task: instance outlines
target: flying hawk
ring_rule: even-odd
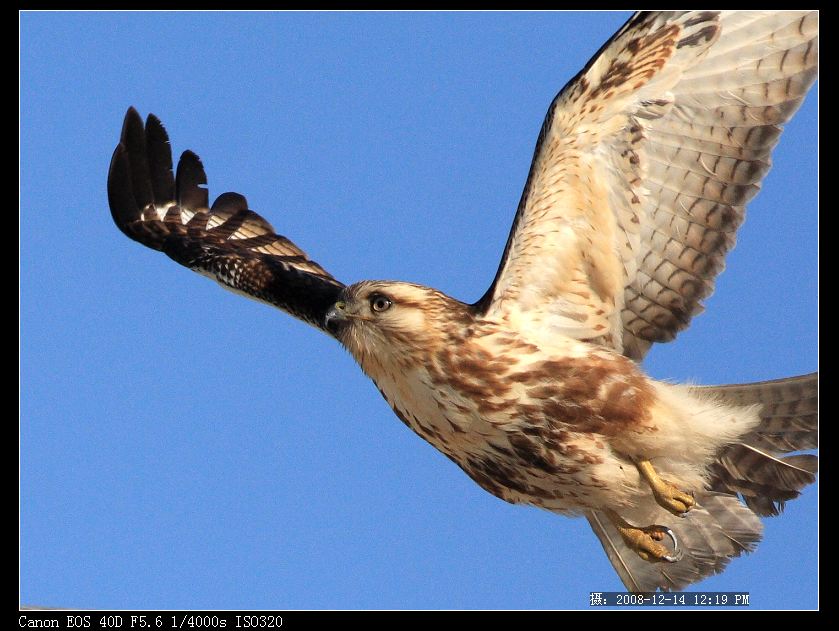
[[[816,477],[816,455],[788,454],[817,448],[817,374],[743,385],[704,387],[675,385],[650,379],[638,364],[653,343],[671,341],[702,308],[744,218],[745,207],[769,169],[771,148],[817,76],[818,16],[815,12],[702,12],[636,13],[558,94],[549,108],[499,269],[484,296],[471,305],[417,284],[389,281],[340,282],[250,208],[242,194],[224,193],[210,206],[203,165],[192,151],[183,152],[174,175],[168,135],[154,114],[144,122],[133,107],[127,112],[108,176],[108,198],[114,222],[127,236],[234,291],[282,309],[333,336],[352,354],[403,422],[457,464],[481,487],[503,500],[587,518],[624,584],[631,590],[680,589],[724,568],[730,559],[754,548],[761,536],[761,516],[775,515]]]

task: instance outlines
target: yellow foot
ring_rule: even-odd
[[[680,490],[671,484],[661,479],[651,464],[648,460],[637,460],[635,463],[638,470],[648,483],[658,504],[675,515],[683,517],[695,504],[695,500],[693,496]]]
[[[678,542],[673,532],[665,526],[657,525],[642,527],[633,526],[624,520],[612,511],[608,511],[608,515],[628,547],[634,551],[644,560],[652,563],[661,562],[676,562],[682,557],[682,553],[678,546]],[[666,535],[673,543],[672,553],[666,546],[659,542],[663,541]]]

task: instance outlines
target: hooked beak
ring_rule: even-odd
[[[348,319],[346,312],[346,303],[343,301],[337,301],[327,312],[324,318],[324,322],[326,329],[333,333],[337,332],[340,325],[346,323]]]

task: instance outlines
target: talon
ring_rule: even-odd
[[[667,482],[661,479],[651,464],[649,460],[637,460],[635,464],[640,474],[645,478],[651,489],[658,504],[676,516],[683,517],[696,503],[692,494],[684,492]]]
[[[633,526],[621,518],[613,511],[609,511],[609,516],[627,546],[638,554],[643,560],[653,563],[662,561],[672,563],[682,559],[683,553],[678,544],[678,540],[671,529],[661,525],[654,525],[643,527]],[[665,536],[669,537],[673,548],[672,552],[665,546],[658,542],[663,541]]]
[[[660,526],[655,527],[663,529],[663,534],[665,534],[671,539],[673,546],[673,554],[669,556],[664,557],[664,560],[671,562],[675,562],[681,559],[683,555],[683,551],[679,547],[678,540],[672,530],[666,527]]]

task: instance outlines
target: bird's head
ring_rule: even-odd
[[[445,342],[455,329],[464,327],[471,316],[466,305],[430,288],[410,283],[389,281],[364,281],[345,288],[339,300],[330,308],[325,317],[326,328],[338,339],[363,366],[372,358],[380,363],[400,362],[410,356],[415,361],[434,345]]]

